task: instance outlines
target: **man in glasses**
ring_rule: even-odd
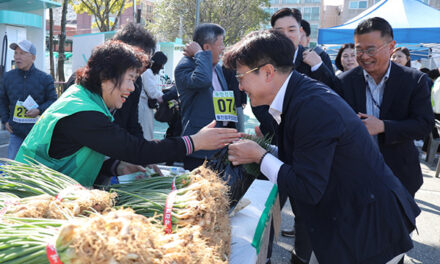
[[[429,134],[434,124],[434,117],[430,100],[429,80],[426,75],[412,68],[399,66],[391,61],[390,57],[395,45],[392,28],[388,22],[382,18],[376,17],[362,21],[354,31],[355,51],[359,66],[351,71],[344,73],[339,76],[342,84],[338,92],[349,104],[361,119],[375,143],[382,153],[387,164],[413,197],[423,182],[418,153],[413,141],[418,139],[422,139]]]
[[[229,146],[228,159],[235,165],[253,162],[259,164],[261,173],[274,183],[278,185],[281,203],[286,200],[286,196],[293,200],[296,207],[296,217],[303,219],[305,234],[311,245],[310,264],[322,263],[353,264],[358,263],[385,264],[395,264],[402,258],[402,254],[413,247],[409,234],[415,227],[415,217],[421,212],[414,200],[385,163],[383,158],[361,121],[343,99],[326,86],[293,70],[293,60],[294,46],[284,35],[274,31],[252,32],[225,53],[224,62],[225,66],[235,69],[240,80],[239,88],[247,93],[253,106],[270,105],[269,111],[279,126],[279,141],[276,155],[269,153],[255,142],[250,140],[241,140]]]
[[[176,87],[179,93],[179,98],[181,102],[182,126],[183,131],[181,135],[191,135],[198,132],[202,128],[216,119],[216,127],[227,127],[236,128],[235,124],[238,120],[235,107],[235,99],[232,91],[228,91],[228,87],[221,67],[218,63],[224,50],[224,41],[225,31],[220,25],[209,23],[205,23],[196,27],[193,36],[193,41],[187,45],[184,50],[184,56],[175,69],[175,73]],[[184,168],[190,170],[202,165],[205,159],[211,158],[215,151],[197,151],[184,159]]]

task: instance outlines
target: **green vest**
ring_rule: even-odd
[[[102,97],[97,94],[93,93],[79,85],[72,86],[55,102],[45,111],[39,120],[34,126],[22,144],[16,157],[16,161],[27,162],[26,157],[29,157],[51,168],[71,177],[84,186],[92,186],[100,170],[105,158],[104,155],[84,146],[72,155],[59,159],[49,157],[49,149],[52,138],[54,128],[58,121],[63,118],[82,111],[97,111],[107,115],[112,122],[113,118]]]

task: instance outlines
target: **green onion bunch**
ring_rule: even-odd
[[[16,195],[20,197],[26,197],[44,194],[55,196],[63,190],[70,186],[80,185],[78,182],[68,176],[54,170],[38,162],[34,161],[29,164],[21,163],[13,160],[5,159],[0,159],[3,164],[0,167],[0,192],[8,192]]]
[[[16,218],[4,218],[2,222],[0,222],[0,263],[19,264],[44,264],[49,263],[46,253],[46,247],[49,242],[53,242],[58,233],[58,229],[65,221],[58,220],[38,219]]]

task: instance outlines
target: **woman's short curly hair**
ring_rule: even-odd
[[[120,41],[110,40],[94,48],[86,66],[77,71],[76,83],[78,83],[92,92],[102,96],[102,91],[101,82],[108,80],[112,80],[117,88],[119,87],[123,80],[124,75],[128,69],[132,69],[139,70],[142,66],[142,62],[146,60],[144,52]]]

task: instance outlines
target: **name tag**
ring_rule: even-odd
[[[38,119],[38,117],[33,118],[31,117],[26,116],[27,109],[23,106],[23,102],[21,101],[17,101],[14,111],[13,117],[13,121],[17,123],[36,123]]]
[[[215,117],[217,121],[236,122],[238,122],[237,114],[236,110],[234,94],[233,91],[214,91],[213,94],[213,101],[214,107]]]

